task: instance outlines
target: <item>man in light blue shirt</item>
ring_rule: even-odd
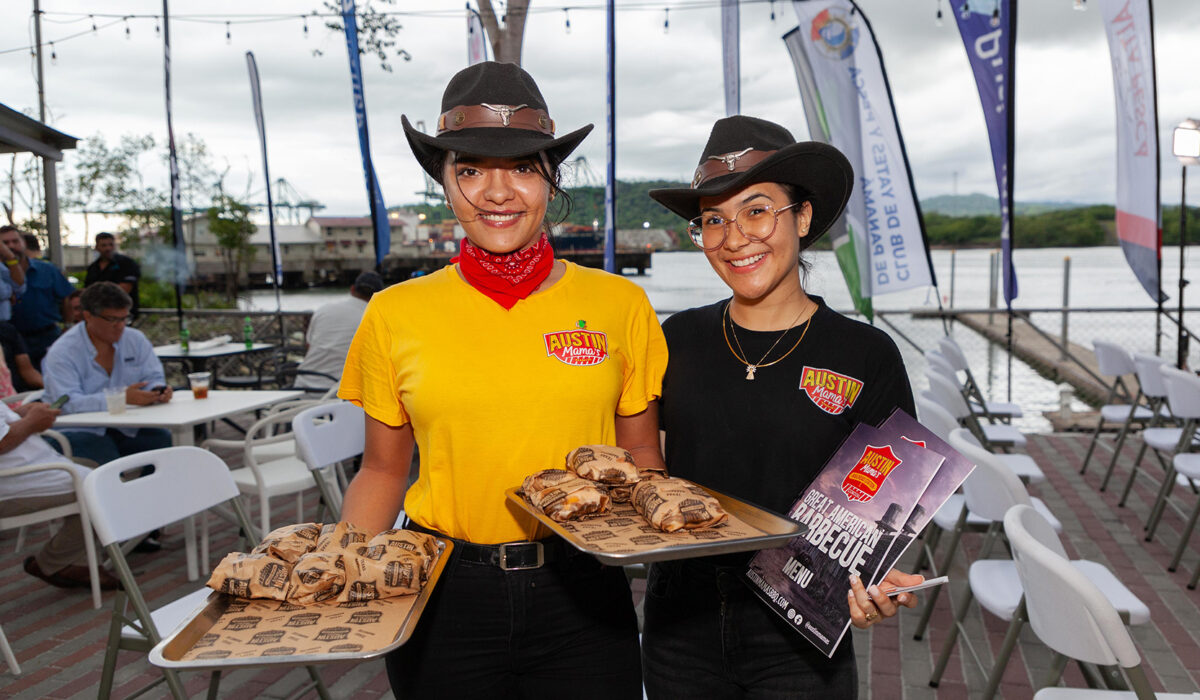
[[[112,282],[101,282],[85,289],[81,297],[84,321],[72,327],[54,342],[43,361],[45,396],[52,401],[66,394],[70,398],[63,407],[64,414],[107,410],[105,388],[124,387],[127,405],[146,405],[171,401],[172,389],[166,385],[161,361],[154,354],[152,344],[139,330],[126,328],[132,303],[128,294]],[[102,464],[121,456],[172,445],[170,433],[161,428],[117,429],[97,427],[72,429],[63,433],[70,442],[75,456],[88,458]]]

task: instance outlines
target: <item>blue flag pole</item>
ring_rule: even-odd
[[[349,59],[357,127],[374,235],[375,269],[382,274],[382,263],[390,248],[390,226],[387,215],[387,210],[377,180],[370,152],[369,136],[365,104],[365,96],[359,51],[354,0],[342,0],[341,9]]]
[[[615,194],[616,182],[615,171],[616,149],[615,115],[615,0],[607,0],[606,10],[607,24],[607,121],[606,125],[607,147],[607,158],[605,200],[605,212],[606,218],[604,252],[604,270],[608,272],[616,272],[615,250],[616,246],[616,217]]]

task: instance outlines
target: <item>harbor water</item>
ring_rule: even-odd
[[[1134,277],[1118,247],[1018,249],[1014,255],[1019,291],[1013,309],[1057,308],[1063,305],[1064,258],[1070,257],[1069,308],[1074,311],[1103,308],[1149,309],[1153,302]],[[925,389],[923,350],[933,348],[944,332],[941,320],[912,318],[908,310],[936,308],[939,293],[944,307],[979,309],[988,307],[992,250],[971,249],[958,251],[936,250],[932,255],[939,288],[927,287],[875,298],[876,324],[890,333],[901,349],[915,390]],[[654,253],[652,270],[629,278],[643,288],[662,318],[677,311],[727,298],[727,290],[702,254],[691,252]],[[1089,347],[1093,338],[1108,339],[1140,352],[1155,352],[1155,313],[1072,313],[1069,318],[1070,341]],[[1060,388],[1016,358],[1011,363],[1011,400],[1022,405],[1026,415],[1018,424],[1026,431],[1049,431],[1050,425],[1041,412],[1060,410]],[[950,330],[966,352],[976,378],[993,400],[1009,399],[1009,362],[1003,349],[990,345],[976,333],[959,325]],[[832,252],[819,251],[807,254],[814,264],[805,286],[809,293],[823,296],[833,309],[852,314],[854,308]],[[318,288],[283,293],[282,310],[310,310],[346,295],[346,289]],[[1164,248],[1163,290],[1171,297],[1167,308],[1175,310],[1179,267],[1178,248]],[[257,290],[241,300],[242,307],[251,310],[274,310],[276,300],[271,290]],[[1062,313],[1033,313],[1032,320],[1052,335],[1058,338]],[[1162,355],[1173,358],[1175,351],[1174,323],[1163,321]],[[1073,410],[1087,410],[1079,401],[1071,403]],[[995,323],[1004,324],[1004,313],[997,313]],[[1200,328],[1200,316],[1191,324]]]

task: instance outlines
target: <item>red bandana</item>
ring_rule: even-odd
[[[501,255],[491,253],[474,245],[466,237],[461,240],[460,255],[452,258],[450,262],[459,264],[459,269],[469,284],[508,310],[512,308],[518,301],[527,297],[550,275],[554,261],[553,250],[544,231],[538,241],[527,249]]]

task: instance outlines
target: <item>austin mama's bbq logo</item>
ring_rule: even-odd
[[[607,337],[603,332],[587,330],[585,321],[581,320],[577,322],[577,329],[543,334],[547,356],[553,356],[563,363],[574,366],[589,366],[601,364],[608,356]]]
[[[841,485],[841,489],[850,501],[868,502],[874,497],[890,473],[903,462],[895,454],[890,445],[879,447],[868,445],[855,466],[846,476]]]
[[[805,366],[803,370],[800,387],[821,410],[833,415],[838,415],[851,408],[860,394],[863,387],[863,382],[852,377],[823,369]]]

